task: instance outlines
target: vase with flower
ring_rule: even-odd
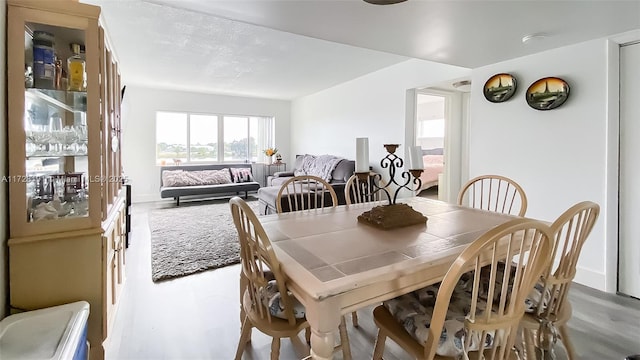
[[[267,158],[267,164],[272,164],[274,155],[277,154],[278,150],[277,148],[270,148],[272,147],[268,148],[263,151]]]

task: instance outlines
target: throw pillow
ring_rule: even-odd
[[[164,170],[162,173],[162,186],[165,187],[170,187],[181,186],[180,183],[181,176],[183,172],[183,170]]]
[[[251,172],[251,168],[230,168],[233,183],[237,183],[250,182],[254,181],[254,179]]]
[[[218,170],[208,170],[196,171],[192,172],[198,174],[194,174],[199,180],[197,185],[227,184],[232,183],[229,168],[225,168]]]

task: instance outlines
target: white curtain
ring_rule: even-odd
[[[277,147],[274,143],[274,135],[275,121],[274,117],[257,117],[258,121],[258,135],[256,141],[257,141],[258,155],[258,162],[266,162],[268,158],[264,154],[264,150],[270,147]]]

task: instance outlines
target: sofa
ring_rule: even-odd
[[[160,170],[160,192],[161,198],[172,198],[176,200],[176,206],[180,206],[180,197],[200,195],[198,196],[229,194],[234,194],[238,195],[243,191],[246,199],[249,191],[257,191],[260,187],[259,183],[255,181],[251,172],[251,164],[207,164],[201,165],[163,166]]]
[[[328,155],[316,156],[307,154],[305,155],[297,155],[291,171],[277,172],[267,178],[267,186],[263,187],[258,190],[258,197],[260,206],[259,213],[262,215],[276,213],[276,198],[281,186],[288,180],[294,176],[299,175],[314,175],[322,178],[328,181],[334,189],[338,198],[338,205],[342,205],[346,204],[344,193],[344,189],[347,181],[355,173],[355,161]],[[288,203],[282,202],[283,211],[287,211]],[[321,168],[313,166],[321,161],[325,166]],[[324,200],[330,202],[330,198]],[[330,162],[325,162],[328,158]]]

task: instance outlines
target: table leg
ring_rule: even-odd
[[[331,360],[333,357],[335,338],[342,317],[338,306],[329,302],[321,302],[317,303],[307,304],[306,309],[306,316],[311,329],[311,358],[315,360]]]
[[[315,360],[329,360],[333,359],[334,341],[335,337],[333,332],[319,332],[312,328],[311,341],[311,358]]]

